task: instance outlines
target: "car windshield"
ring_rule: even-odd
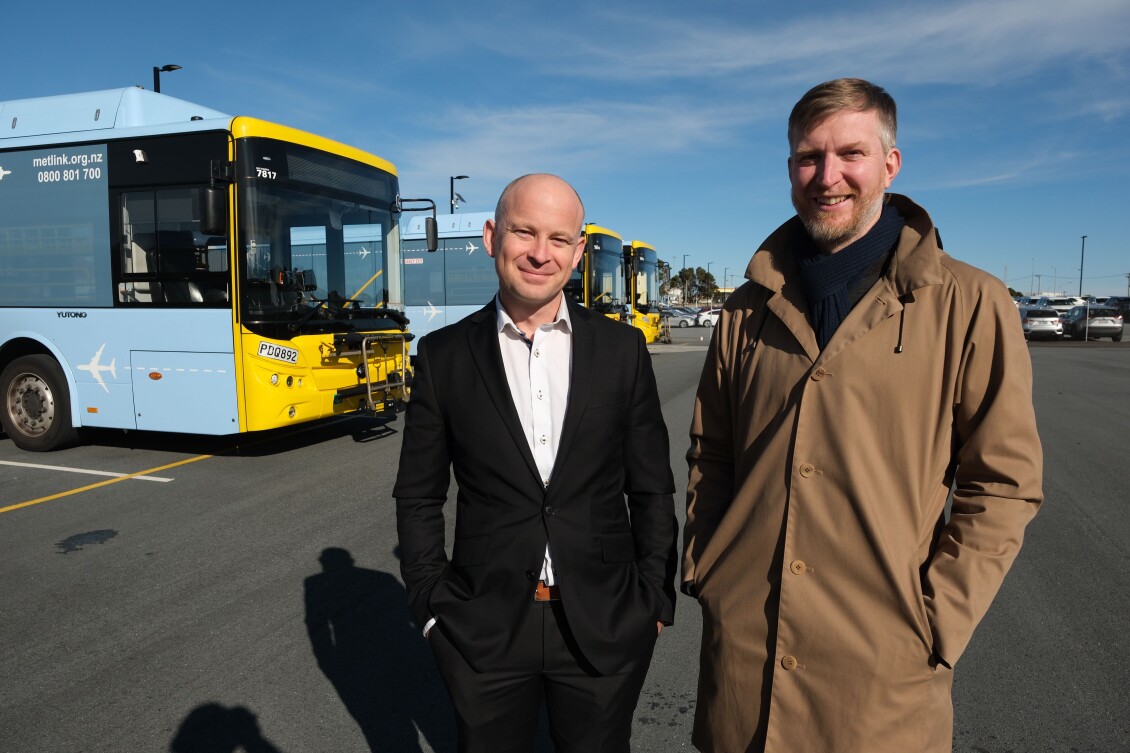
[[[1059,313],[1050,309],[1030,309],[1026,312],[1027,318],[1046,319],[1058,319]]]
[[[1112,308],[1101,307],[1091,307],[1089,310],[1089,318],[1114,318],[1120,316],[1120,312]]]

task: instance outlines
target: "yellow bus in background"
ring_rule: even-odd
[[[622,236],[612,230],[589,222],[584,227],[586,242],[582,258],[565,288],[565,293],[578,303],[617,321],[625,320],[625,307],[626,303]]]
[[[655,343],[659,339],[661,328],[661,319],[658,307],[659,296],[658,255],[654,247],[642,241],[634,240],[623,246],[625,264],[626,286],[628,305],[627,314],[631,324],[641,330],[648,344]]]

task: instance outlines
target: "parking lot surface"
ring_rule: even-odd
[[[227,438],[116,432],[92,432],[83,446],[48,454],[24,453],[0,436],[0,598],[5,647],[0,659],[0,751],[83,752],[234,750],[238,743],[291,753],[311,751],[453,751],[454,735],[449,705],[418,627],[410,623],[399,575],[392,490],[403,420],[349,418],[260,435]],[[1047,342],[1030,345],[1036,377],[1035,401],[1045,453],[1045,508],[1030,527],[1023,553],[955,673],[955,750],[961,753],[1130,752],[1130,724],[1125,689],[1130,670],[1124,616],[1130,613],[1130,520],[1125,472],[1130,406],[1130,343]],[[697,677],[699,614],[695,602],[680,596],[675,625],[662,634],[636,714],[633,749],[646,752],[689,750]],[[652,346],[681,506],[685,481],[686,432],[705,349],[713,330],[698,328],[673,333],[673,343]]]

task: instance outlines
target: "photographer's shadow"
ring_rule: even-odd
[[[327,547],[318,558],[324,571],[306,578],[304,585],[306,621],[314,657],[360,728],[371,752],[421,752],[417,729],[434,751],[455,750],[455,733],[452,709],[425,638],[411,621],[404,588],[393,574],[356,567],[348,550]]]

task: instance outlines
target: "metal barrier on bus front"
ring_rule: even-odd
[[[407,394],[407,382],[408,342],[415,338],[413,334],[405,333],[384,333],[362,336],[357,349],[345,350],[346,345],[351,345],[357,341],[347,337],[335,337],[335,357],[361,356],[361,363],[357,369],[358,375],[363,381],[362,385],[337,391],[342,398],[365,394],[361,411],[376,413],[377,403],[373,395],[378,392],[384,411],[394,411],[402,409],[404,402],[403,398],[393,398],[392,390],[399,388],[402,395]],[[374,379],[373,368],[370,364],[370,360],[378,355],[374,344],[380,348],[382,358],[387,358],[389,349],[392,344],[399,344],[403,365],[402,371],[385,368],[384,380]]]

